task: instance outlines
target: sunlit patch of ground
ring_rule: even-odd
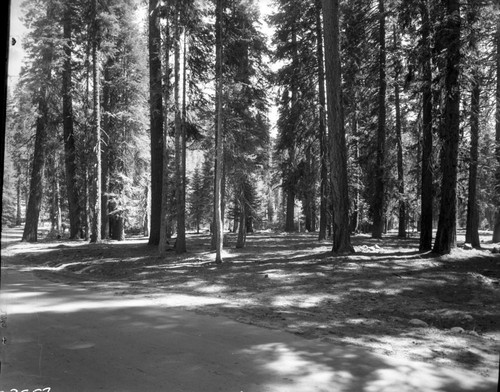
[[[49,241],[36,244],[22,244],[11,239],[1,250],[8,261],[36,271],[47,278],[115,292],[119,295],[135,295],[148,300],[172,303],[204,313],[227,316],[238,321],[291,332],[307,338],[360,346],[389,356],[424,360],[432,365],[469,369],[491,379],[498,371],[498,356],[500,337],[500,255],[492,254],[491,233],[483,233],[483,250],[456,249],[449,255],[440,257],[418,253],[418,238],[400,239],[389,236],[381,240],[374,240],[364,234],[352,238],[356,254],[334,258],[330,253],[331,245],[328,241],[317,242],[315,234],[278,234],[269,232],[248,235],[245,249],[235,249],[236,235],[228,235],[223,265],[215,265],[208,235],[188,235],[188,253],[179,256],[170,250],[165,258],[159,258],[156,248],[147,246],[147,239],[136,238],[122,242],[109,241],[99,244],[89,244],[82,241]],[[458,241],[464,243],[461,232]]]

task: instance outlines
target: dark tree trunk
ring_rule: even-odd
[[[323,40],[323,32],[321,20],[322,5],[320,0],[316,0],[316,25],[317,47],[318,69],[319,116],[319,127],[320,161],[320,215],[318,240],[326,240],[328,216],[327,218],[328,192],[328,167],[326,121],[326,116],[325,111],[326,105],[324,65]]]
[[[345,132],[343,121],[341,91],[340,43],[339,30],[339,0],[323,0],[323,14],[325,38],[326,77],[327,87],[328,116],[330,151],[330,162],[333,210],[333,245],[332,250],[333,254],[351,253],[355,251],[350,243],[348,190],[347,173],[347,158]]]
[[[395,67],[395,83],[394,87],[396,119],[395,123],[397,144],[397,162],[398,182],[399,202],[398,237],[402,238],[406,238],[406,211],[405,188],[403,152],[402,125],[402,120],[400,98],[399,76],[401,65],[398,60]],[[394,27],[394,46],[397,47],[399,40],[396,27]]]
[[[181,76],[180,72],[181,54],[181,44],[180,5],[177,0],[175,10],[174,37],[174,93],[175,101],[174,105],[175,109],[175,163],[176,203],[176,211],[177,238],[175,244],[175,250],[177,254],[186,253],[185,214],[185,197],[183,159],[184,155],[183,148],[183,131],[181,103]]]
[[[477,73],[473,77],[473,83],[471,95],[471,100],[470,129],[471,135],[470,158],[469,174],[468,193],[467,216],[466,225],[466,242],[471,244],[475,248],[480,248],[479,229],[479,211],[477,201],[477,182],[478,160],[479,125],[480,101],[480,95],[481,91],[479,77]]]
[[[459,0],[443,0],[442,3],[446,11],[441,33],[443,47],[446,51],[444,73],[444,107],[440,130],[440,137],[442,142],[441,159],[442,177],[440,210],[437,233],[433,251],[440,254],[449,253],[456,245],[456,217],[457,205],[456,196],[460,116],[460,93],[459,76],[460,54],[460,31],[461,27],[460,10]]]
[[[359,132],[358,128],[357,105],[357,94],[355,94],[354,99],[354,106],[352,116],[352,126],[353,146],[355,157],[355,161],[353,170],[354,180],[355,181],[353,203],[353,212],[351,218],[351,224],[350,228],[352,233],[356,233],[359,231],[360,213],[360,186],[361,176],[359,162]]]
[[[64,152],[65,156],[65,178],[69,211],[68,215],[69,221],[69,239],[79,238],[81,229],[81,212],[79,188],[76,182],[77,172],[76,151],[74,133],[73,104],[72,62],[71,58],[72,54],[72,19],[71,4],[67,3],[65,9],[63,32],[66,43],[64,47],[64,59],[62,79],[63,119]]]
[[[168,112],[170,101],[171,88],[170,83],[170,76],[165,81],[163,96],[162,96],[165,104],[161,124],[164,129],[162,132],[162,154],[161,193],[160,224],[158,247],[159,254],[163,257],[166,256],[168,241],[171,236],[171,220],[169,216],[169,174],[168,169],[169,165],[168,142],[169,117]],[[165,74],[169,76],[171,72],[170,65],[171,33],[169,19],[170,3],[167,3],[167,18],[165,30],[165,57],[164,61],[165,65]],[[158,56],[160,56],[160,49],[158,49]]]
[[[223,5],[222,0],[216,0],[216,21],[215,25],[216,33],[216,62],[215,67],[216,89],[215,148],[215,175],[214,198],[214,233],[216,253],[215,262],[218,264],[222,263],[223,233],[222,198],[223,155],[222,114],[222,101],[223,87],[222,82],[223,72],[222,49],[222,38]]]
[[[236,246],[236,248],[244,248],[246,241],[247,228],[246,215],[245,200],[241,201],[240,202],[239,227],[238,232],[238,236]]]
[[[29,195],[26,213],[26,218],[22,241],[33,242],[37,242],[39,216],[42,205],[43,193],[43,179],[47,154],[48,128],[48,103],[47,84],[50,83],[53,53],[53,49],[50,43],[42,50],[42,64],[44,76],[47,80],[43,80],[37,96],[38,112],[38,116],[36,122],[36,129],[33,162],[30,182]],[[50,5],[47,10],[47,14],[50,20],[52,12]]]
[[[102,157],[102,179],[101,183],[102,189],[101,208],[102,212],[101,231],[103,238],[108,238],[110,231],[110,209],[108,204],[109,200],[109,196],[108,195],[111,190],[109,189],[110,181],[110,155],[111,151],[110,140],[110,136],[113,130],[113,122],[111,114],[113,110],[111,87],[112,80],[111,79],[110,70],[113,65],[113,60],[109,59],[106,64],[104,71],[103,98],[103,105],[104,119],[103,124],[104,132],[101,134],[103,139],[101,157]]]
[[[94,161],[92,177],[93,178],[92,213],[92,228],[90,241],[94,243],[99,243],[102,239],[101,225],[102,221],[101,199],[102,195],[102,171],[101,148],[101,127],[100,88],[100,79],[98,61],[98,45],[97,8],[97,0],[93,0],[94,24],[92,41],[92,66],[93,88],[93,141]]]
[[[432,249],[433,206],[433,178],[432,157],[433,141],[432,130],[433,126],[432,109],[432,72],[431,65],[430,24],[427,0],[423,0],[420,4],[420,10],[422,18],[422,29],[421,27],[422,41],[424,50],[422,59],[423,79],[422,99],[423,103],[422,116],[422,128],[423,132],[422,147],[421,178],[421,210],[420,233],[420,239],[419,250],[424,252]]]
[[[295,211],[295,193],[293,189],[292,190],[293,185],[289,185],[287,190],[286,197],[286,211],[285,232],[286,232],[292,233],[290,232],[295,232],[295,223],[294,219]]]
[[[160,0],[149,0],[149,34],[148,38],[149,58],[150,86],[150,121],[151,143],[151,209],[150,228],[149,245],[158,245],[160,240],[160,234],[162,207],[163,154],[163,113],[162,90],[161,53],[161,36],[159,26],[159,14]]]
[[[377,147],[375,173],[375,192],[373,202],[373,225],[372,238],[381,238],[384,231],[385,205],[385,154],[386,132],[386,110],[385,106],[386,92],[386,56],[385,33],[385,13],[384,0],[378,0],[379,18],[379,80],[378,103],[378,117],[377,140]]]
[[[497,18],[496,45],[496,120],[496,148],[495,152],[497,164],[495,175],[495,202],[496,208],[494,226],[492,241],[496,243],[500,242],[500,15]]]

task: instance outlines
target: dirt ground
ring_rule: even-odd
[[[240,322],[294,333],[308,339],[318,339],[342,345],[355,345],[389,356],[404,356],[440,366],[468,369],[487,378],[498,377],[500,342],[500,255],[492,253],[492,249],[500,244],[491,244],[491,233],[482,233],[483,250],[467,250],[460,247],[447,256],[418,253],[418,238],[399,239],[389,235],[382,240],[374,240],[367,236],[357,235],[352,238],[356,253],[350,256],[332,257],[329,241],[318,242],[315,234],[290,234],[267,232],[249,234],[245,249],[235,249],[236,236],[227,235],[223,265],[215,265],[213,252],[209,252],[210,238],[208,234],[188,234],[188,253],[181,256],[170,250],[166,258],[159,257],[156,248],[148,246],[146,238],[133,237],[123,242],[109,241],[99,244],[89,244],[83,241],[43,240],[35,244],[19,243],[20,232],[10,229],[2,234],[2,257],[9,257],[9,262],[33,268],[40,277],[56,281],[80,285],[99,290],[113,291],[117,295],[155,296],[169,292],[222,299],[215,305],[178,304],[183,307],[205,314],[222,315]]]

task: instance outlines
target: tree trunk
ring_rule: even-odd
[[[22,224],[21,203],[21,193],[22,195],[21,188],[21,174],[19,168],[18,170],[17,176],[16,191],[16,226],[20,226]]]
[[[397,162],[398,182],[399,202],[398,237],[402,238],[406,238],[406,212],[405,187],[403,153],[402,126],[402,121],[400,99],[399,80],[399,76],[401,65],[398,60],[395,67],[395,83],[394,87],[396,119],[395,123],[397,144]],[[394,27],[394,46],[397,47],[399,40],[396,27]]]
[[[48,102],[47,85],[50,83],[53,54],[53,49],[51,44],[47,43],[42,50],[42,64],[45,80],[41,81],[41,86],[37,96],[38,112],[38,116],[36,122],[36,130],[32,169],[30,181],[29,196],[26,212],[26,218],[22,241],[33,242],[37,242],[39,216],[42,205],[43,195],[43,180],[45,165],[47,157],[48,125]],[[48,5],[47,14],[50,20],[52,12],[51,5]]]
[[[64,47],[64,58],[62,80],[63,118],[64,151],[65,161],[65,176],[69,213],[68,212],[69,224],[69,239],[79,238],[81,229],[81,213],[79,189],[76,182],[77,172],[76,151],[74,133],[73,104],[72,62],[71,58],[72,52],[72,21],[71,4],[67,3],[65,9],[63,32],[66,43]]]
[[[92,43],[92,66],[93,88],[93,147],[94,155],[93,184],[92,207],[93,216],[92,223],[92,228],[90,241],[94,243],[99,243],[102,239],[101,225],[102,219],[101,201],[102,193],[101,187],[102,183],[101,138],[101,123],[100,118],[101,114],[100,105],[100,80],[98,58],[98,41],[97,20],[97,0],[93,0],[94,24]]]
[[[175,249],[177,254],[186,253],[185,215],[185,197],[183,159],[184,155],[183,148],[184,145],[182,131],[183,131],[181,103],[181,76],[180,72],[181,54],[181,38],[180,15],[180,4],[177,0],[175,10],[174,37],[174,94],[175,100],[174,104],[175,110],[175,167],[176,189],[176,212],[177,238],[175,244]]]
[[[360,186],[361,176],[359,162],[359,137],[357,109],[357,101],[358,97],[355,92],[353,105],[354,105],[352,116],[352,126],[353,146],[355,157],[353,172],[355,185],[354,187],[353,208],[353,213],[351,217],[351,225],[350,227],[351,233],[356,233],[359,231],[360,213]]]
[[[445,18],[442,28],[443,47],[446,51],[445,57],[444,80],[444,107],[440,130],[440,135],[442,143],[441,158],[442,177],[440,210],[437,233],[433,251],[440,254],[449,253],[456,245],[456,217],[457,203],[456,196],[460,116],[460,93],[459,76],[460,54],[460,29],[461,25],[459,0],[442,0],[446,10]]]
[[[432,114],[432,72],[431,65],[430,24],[427,0],[422,0],[420,4],[420,10],[422,18],[422,25],[421,32],[424,51],[422,59],[423,77],[422,99],[423,103],[422,124],[423,135],[422,144],[421,181],[421,210],[420,233],[420,239],[419,250],[424,252],[432,249],[433,206],[433,183],[432,150],[433,146],[432,125],[433,121]]]
[[[372,238],[381,238],[384,230],[385,188],[385,155],[386,129],[386,110],[385,106],[386,90],[386,56],[385,33],[385,13],[384,0],[378,0],[379,18],[379,76],[378,109],[377,148],[375,174],[375,191],[373,205],[373,225]]]
[[[167,76],[164,87],[165,115],[163,118],[163,110],[161,123],[162,129],[162,140],[161,144],[162,148],[162,165],[161,194],[160,225],[158,245],[158,250],[161,257],[166,257],[168,240],[170,231],[169,229],[170,219],[168,218],[169,202],[169,192],[168,187],[169,181],[168,168],[169,164],[168,145],[168,129],[169,125],[167,112],[170,102],[170,78]],[[170,76],[170,58],[171,38],[170,27],[168,18],[170,3],[167,3],[167,20],[165,30],[166,34],[165,55],[165,74]],[[158,56],[160,56],[160,49],[158,49]],[[160,87],[161,85],[161,77],[160,79]],[[151,222],[153,219],[151,216]]]
[[[320,215],[318,240],[325,240],[327,229],[328,182],[328,166],[326,120],[325,107],[326,109],[324,64],[323,41],[323,32],[321,20],[322,5],[320,0],[316,0],[316,25],[317,47],[318,69],[319,117],[319,129],[320,157]]]
[[[495,202],[496,208],[494,226],[492,241],[496,243],[500,242],[500,14],[497,18],[496,47],[497,52],[496,55],[496,147],[495,152],[497,164],[495,175]]]
[[[473,83],[471,95],[471,100],[470,129],[471,135],[470,158],[468,192],[466,231],[466,243],[470,243],[475,248],[480,248],[479,229],[479,210],[477,202],[477,182],[478,160],[479,127],[480,97],[481,89],[477,70],[473,76]]]
[[[341,91],[340,43],[339,30],[339,0],[323,0],[323,14],[325,38],[326,77],[327,87],[328,118],[330,149],[330,162],[333,208],[333,246],[332,250],[333,254],[351,253],[355,251],[350,243],[348,190],[347,173],[347,158],[345,132],[343,121]]]
[[[151,149],[151,209],[150,228],[149,245],[158,245],[160,241],[160,231],[162,216],[162,196],[163,166],[163,112],[161,58],[161,36],[159,26],[159,14],[160,0],[149,0],[149,17],[148,21],[149,27],[148,44],[149,52],[150,92],[150,115]]]
[[[111,114],[113,110],[113,106],[111,92],[110,90],[112,81],[110,73],[110,69],[113,65],[113,60],[108,58],[104,71],[103,100],[103,108],[104,116],[103,127],[104,131],[102,134],[103,141],[101,154],[102,158],[102,179],[101,183],[102,189],[101,208],[102,212],[101,231],[103,238],[108,238],[110,231],[110,222],[109,193],[111,190],[109,189],[110,181],[110,154],[111,150],[110,143],[110,136],[113,130],[113,122]]]
[[[241,196],[240,199],[244,199],[239,201],[240,208],[239,221],[238,236],[236,246],[236,248],[244,248],[246,241],[247,226],[246,217],[247,212],[245,206],[244,196]]]
[[[222,32],[223,10],[223,4],[222,0],[216,0],[216,20],[215,24],[216,32],[216,61],[215,68],[216,90],[215,149],[215,176],[214,199],[215,220],[214,231],[216,253],[215,262],[218,264],[222,263],[223,233],[222,198],[223,155],[222,114],[222,101],[223,87],[222,82],[223,72],[222,49]]]

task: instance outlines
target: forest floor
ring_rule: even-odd
[[[225,316],[239,322],[290,332],[308,339],[317,339],[335,344],[356,345],[377,353],[420,360],[439,366],[471,370],[491,380],[498,379],[500,340],[500,255],[490,251],[499,244],[491,244],[491,233],[482,233],[483,250],[466,250],[460,247],[444,257],[418,251],[418,237],[400,239],[389,235],[379,241],[364,235],[351,237],[356,254],[332,258],[330,241],[318,242],[315,234],[289,234],[266,232],[249,234],[245,249],[235,249],[236,236],[228,234],[222,266],[214,264],[214,253],[209,251],[210,239],[208,234],[188,234],[188,253],[179,256],[170,250],[166,258],[159,257],[156,248],[147,245],[147,239],[135,237],[122,242],[108,241],[98,244],[89,244],[83,241],[43,240],[33,244],[19,243],[20,234],[10,229],[2,235],[2,257],[9,257],[9,263],[29,267],[39,276],[49,280],[86,286],[93,289],[111,291],[117,295],[160,296],[166,293],[179,294],[179,306],[205,314]],[[209,306],[206,301],[182,300],[193,297],[216,298]]]

